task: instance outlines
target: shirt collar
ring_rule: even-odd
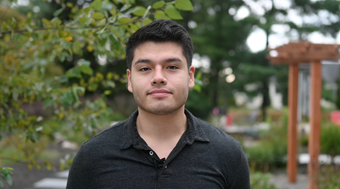
[[[138,149],[145,149],[145,145],[146,145],[145,141],[141,138],[137,131],[136,125],[137,115],[138,117],[138,112],[136,109],[128,119],[123,122],[123,126],[125,130],[125,134],[122,142],[121,149],[126,149],[130,147],[131,146],[133,146]],[[185,140],[187,144],[191,145],[194,141],[209,142],[209,140],[206,135],[202,127],[202,123],[199,119],[194,116],[186,109],[185,108],[185,113],[187,117],[187,129],[184,134]]]

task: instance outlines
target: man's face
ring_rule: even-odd
[[[183,54],[182,47],[176,43],[172,42],[161,42],[157,43],[153,42],[146,42],[139,45],[134,52],[134,57],[132,61],[131,70],[127,70],[128,80],[128,90],[133,93],[136,102],[139,108],[140,109],[153,114],[160,115],[164,115],[169,114],[184,107],[185,102],[187,101],[189,88],[194,88],[194,77],[195,67],[190,67],[188,71],[186,58]]]

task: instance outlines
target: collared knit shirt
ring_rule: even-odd
[[[250,187],[248,162],[239,142],[221,130],[193,116],[189,111],[185,110],[187,118],[187,128],[175,147],[171,152],[167,159],[160,159],[157,155],[138,134],[136,126],[138,111],[134,112],[128,119],[113,126],[99,134],[93,137],[82,145],[73,162],[70,170],[66,189],[249,189]]]

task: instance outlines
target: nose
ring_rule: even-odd
[[[154,73],[153,77],[151,81],[151,85],[158,85],[160,84],[165,85],[167,84],[167,80],[165,76],[161,67],[157,67],[153,70],[155,70]]]

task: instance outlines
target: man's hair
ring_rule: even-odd
[[[128,69],[132,70],[131,69],[132,61],[134,57],[134,52],[137,47],[143,43],[148,41],[155,42],[174,42],[180,45],[183,50],[183,54],[187,60],[188,68],[191,66],[193,54],[193,43],[186,29],[181,25],[171,20],[166,20],[160,19],[156,20],[149,24],[144,26],[135,32],[129,39],[127,43],[126,50],[126,58]]]

